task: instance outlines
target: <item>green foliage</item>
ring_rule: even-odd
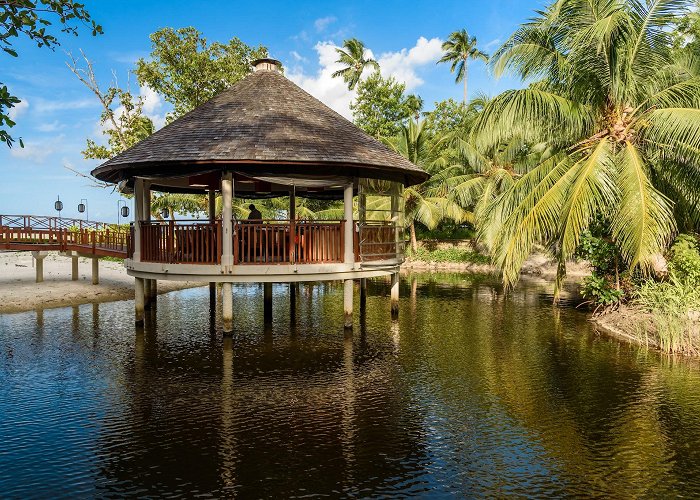
[[[128,91],[111,86],[104,95],[106,106],[101,115],[100,120],[103,135],[107,136],[107,145],[101,145],[88,138],[86,147],[82,152],[84,158],[105,160],[113,157],[129,148],[152,134],[155,130],[152,121],[142,114],[144,100],[140,97],[135,97]],[[117,126],[112,126],[115,121]]]
[[[664,352],[671,353],[700,354],[700,337],[698,329],[700,305],[700,288],[684,279],[679,279],[673,272],[667,281],[660,282],[652,280],[645,280],[634,293],[634,303],[650,314],[649,320],[652,328],[648,331],[644,331],[645,338],[651,335],[654,343]]]
[[[468,225],[457,223],[451,220],[447,219],[441,221],[437,226],[430,230],[421,224],[416,226],[417,237],[421,240],[425,239],[448,240],[460,240],[475,239],[475,231],[472,225]]]
[[[437,249],[429,250],[423,247],[417,249],[408,251],[408,256],[411,260],[427,262],[452,263],[469,263],[486,265],[490,261],[489,257],[473,250],[458,248]]]
[[[488,61],[488,55],[477,48],[477,39],[472,36],[470,37],[465,29],[451,33],[448,38],[442,45],[442,49],[445,53],[437,63],[451,63],[450,71],[456,74],[455,79],[455,83],[464,82],[464,98],[463,102],[466,103],[467,99],[468,61],[476,59],[484,61]]]
[[[589,2],[555,2],[517,30],[492,58],[493,71],[498,75],[508,71],[534,82],[527,88],[506,91],[489,102],[474,126],[476,144],[496,145],[515,135],[528,143],[547,142],[553,153],[521,177],[490,205],[482,219],[494,235],[494,260],[502,270],[506,285],[516,283],[522,265],[536,243],[556,249],[562,278],[566,263],[577,250],[583,233],[599,213],[609,214],[611,237],[619,250],[623,267],[649,273],[657,256],[664,251],[676,229],[672,199],[694,211],[694,220],[699,220],[700,177],[696,174],[700,159],[700,72],[693,60],[675,58],[669,26],[686,13],[688,2],[673,0],[646,2],[596,0]]]
[[[376,60],[365,57],[365,48],[363,43],[354,37],[343,42],[343,48],[336,48],[339,58],[336,62],[344,65],[345,67],[333,73],[331,77],[341,77],[347,84],[349,90],[353,90],[358,84],[365,69],[371,68],[378,72],[379,66]]]
[[[102,27],[93,20],[83,4],[70,0],[16,0],[12,1],[0,1],[0,50],[11,56],[18,57],[18,53],[13,46],[14,39],[23,35],[40,47],[54,48],[60,44],[57,36],[48,30],[56,21],[60,26],[60,32],[73,35],[78,35],[78,27],[73,23],[80,23],[88,26],[91,30],[93,37],[102,33]],[[20,102],[19,98],[11,94],[8,88],[0,82],[0,141],[6,143],[8,147],[12,147],[14,140],[7,130],[16,124],[9,116],[9,110]],[[19,146],[23,147],[22,139]]]
[[[135,72],[140,85],[146,85],[155,91],[173,106],[174,110],[168,117],[169,122],[198,106],[246,76],[251,70],[251,61],[268,56],[268,51],[264,46],[252,47],[234,37],[225,44],[217,42],[209,44],[199,31],[192,27],[187,27],[182,29],[162,28],[151,35],[152,49],[149,60],[139,59]]]
[[[671,248],[669,264],[669,271],[680,281],[692,287],[700,287],[700,255],[697,238],[691,235],[684,234],[677,237],[674,244]]]
[[[599,276],[595,273],[583,279],[581,286],[581,290],[582,296],[590,301],[597,306],[612,306],[619,303],[622,299],[625,293],[620,289],[616,289],[614,281],[608,276]]]
[[[360,81],[357,87],[357,96],[355,100],[350,106],[355,124],[369,134],[375,137],[392,137],[399,133],[402,124],[415,114],[416,100],[404,95],[405,89],[405,84],[399,84],[392,76],[385,80],[377,70],[365,80]]]
[[[607,239],[600,236],[594,236],[590,230],[586,230],[582,236],[580,245],[577,250],[577,256],[588,261],[592,268],[594,273],[600,276],[613,274],[615,271],[615,264],[618,254],[617,249],[614,244]]]

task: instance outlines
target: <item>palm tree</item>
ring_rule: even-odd
[[[483,221],[487,216],[487,209],[498,197],[511,188],[516,181],[550,154],[546,144],[542,143],[534,145],[528,144],[520,137],[512,137],[506,142],[483,148],[471,141],[471,136],[457,137],[454,142],[459,162],[445,167],[440,174],[445,177],[448,188],[447,197],[465,209],[472,211],[467,218],[471,221]],[[494,225],[483,226],[480,240],[491,250],[493,246],[494,236],[493,231]]]
[[[506,91],[489,102],[475,124],[475,141],[480,147],[500,143],[515,135],[530,143],[547,141],[555,153],[516,180],[510,188],[488,205],[488,227],[494,234],[494,261],[501,267],[505,284],[515,284],[521,267],[535,243],[549,245],[560,261],[557,290],[565,273],[565,262],[572,257],[582,234],[596,216],[602,215],[610,220],[610,233],[628,267],[649,271],[655,257],[666,247],[676,229],[673,200],[691,210],[696,224],[700,219],[700,62],[692,59],[673,59],[668,26],[685,13],[688,2],[673,0],[642,2],[634,0],[558,0],[518,30],[492,58],[496,75],[510,69],[524,79],[541,78],[527,88]]]
[[[451,33],[446,41],[442,45],[442,49],[445,53],[437,63],[449,62],[451,65],[450,71],[454,73],[456,70],[456,84],[463,80],[464,88],[464,93],[463,102],[467,103],[468,60],[477,60],[488,61],[488,55],[477,48],[477,41],[476,37],[470,37],[465,29]]]
[[[405,220],[410,232],[411,249],[417,251],[417,241],[415,223],[419,222],[432,229],[444,219],[451,219],[457,222],[463,222],[467,214],[455,200],[447,196],[449,189],[448,181],[449,177],[442,171],[440,164],[430,161],[429,141],[430,137],[425,127],[425,121],[420,122],[412,120],[402,126],[400,132],[394,137],[387,139],[389,146],[416,165],[422,167],[433,175],[429,180],[419,185],[407,187],[403,190],[404,212]]]
[[[364,70],[369,66],[379,71],[379,65],[376,60],[369,58],[365,58],[365,48],[363,43],[355,38],[351,38],[343,42],[344,49],[336,48],[336,51],[339,55],[339,59],[335,62],[345,64],[345,67],[333,73],[331,77],[342,77],[344,81],[348,84],[348,89],[353,90],[358,83]]]

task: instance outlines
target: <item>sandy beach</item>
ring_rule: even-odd
[[[52,252],[44,259],[44,283],[35,283],[35,272],[33,259],[30,252],[0,252],[0,314],[38,309],[61,307],[75,304],[133,299],[134,295],[134,278],[127,275],[125,268],[121,262],[100,260],[100,285],[91,285],[91,259],[79,258],[79,281],[71,281],[71,259]],[[203,286],[203,283],[192,282],[158,281],[158,294],[192,287]]]

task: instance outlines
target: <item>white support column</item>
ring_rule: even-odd
[[[399,210],[399,199],[397,194],[391,194],[391,219],[394,224],[395,242],[395,254],[397,259],[401,250],[400,245]]]
[[[363,226],[366,222],[366,202],[367,198],[366,194],[362,191],[362,187],[360,187],[358,193],[358,211],[360,231],[358,234],[358,238],[360,245],[360,262],[362,262],[362,238],[361,240]],[[361,314],[365,312],[366,307],[367,287],[367,278],[360,278],[360,308]]]
[[[221,190],[223,202],[222,219],[222,256],[221,263],[224,273],[229,273],[233,264],[233,238],[232,215],[233,178],[231,172],[227,172],[222,175],[221,186]]]
[[[345,264],[354,264],[353,237],[354,237],[353,205],[353,184],[351,183],[344,187],[344,217],[345,221],[344,240],[344,260]]]
[[[144,205],[143,201],[144,197],[144,180],[139,178],[135,178],[134,187],[134,250],[133,259],[136,263],[141,261],[141,227],[140,223],[144,218]],[[143,325],[144,321],[145,297],[145,287],[143,278],[135,278],[135,321],[136,325]]]
[[[151,198],[150,181],[143,180],[142,221],[151,221]],[[151,290],[154,280],[150,279],[144,279],[144,298],[145,309],[150,309],[153,295]]]
[[[233,261],[233,227],[232,220],[233,216],[232,212],[233,194],[233,177],[231,172],[226,172],[222,174],[221,186],[222,202],[222,250],[221,263],[223,272],[228,273],[232,271]],[[229,333],[233,331],[233,307],[232,284],[225,282],[222,286],[222,316],[224,333]]]
[[[96,257],[92,257],[92,284],[95,285],[99,284],[99,259]]]
[[[35,261],[35,273],[36,283],[40,283],[44,281],[43,266],[44,260],[48,253],[44,251],[32,251],[32,255]]]
[[[391,274],[391,314],[392,318],[397,317],[399,312],[399,273],[398,272]]]
[[[354,265],[355,260],[354,253],[354,231],[353,208],[353,184],[351,183],[345,186],[344,193],[344,217],[345,221],[344,240],[344,263]],[[353,324],[353,280],[344,280],[344,328],[352,328]]]
[[[140,223],[144,218],[143,208],[144,188],[144,180],[139,178],[135,178],[134,187],[134,192],[135,196],[134,201],[134,248],[133,259],[136,263],[141,261],[141,227]]]
[[[76,281],[79,280],[79,263],[78,258],[79,260],[78,254],[74,252],[71,257],[72,262],[71,263],[71,277],[72,281]]]

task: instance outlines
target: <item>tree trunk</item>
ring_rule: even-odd
[[[468,63],[466,59],[464,62],[464,68],[465,72],[464,77],[464,93],[463,102],[466,106],[467,98],[467,91],[468,71]]]
[[[416,236],[415,223],[411,222],[410,226],[409,226],[411,243],[411,247],[414,253],[415,252],[417,251],[417,240]]]

